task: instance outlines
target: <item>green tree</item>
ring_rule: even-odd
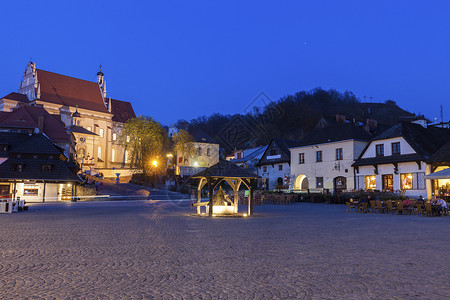
[[[181,129],[178,133],[174,134],[172,138],[174,145],[174,151],[177,156],[179,155],[183,158],[183,162],[188,158],[192,157],[195,153],[195,148],[193,143],[195,142],[194,138],[185,130]]]
[[[139,117],[130,119],[126,122],[118,141],[128,150],[130,163],[130,167],[142,169],[145,175],[150,175],[155,167],[152,163],[155,159],[161,165],[162,161],[158,161],[163,157],[163,151],[168,143],[167,134],[159,123],[153,121],[151,117],[137,116]]]

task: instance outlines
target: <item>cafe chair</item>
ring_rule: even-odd
[[[354,208],[357,213],[357,209],[355,205],[349,202],[346,202],[346,205],[347,209],[346,207],[346,212],[350,212],[350,213],[352,212],[352,208],[353,210]]]
[[[368,209],[368,202],[362,202],[364,203],[360,203],[358,208],[359,212],[363,213],[367,213],[369,212]]]
[[[370,200],[371,212],[374,212],[372,213],[376,212],[377,208],[376,205],[376,201],[374,200]]]

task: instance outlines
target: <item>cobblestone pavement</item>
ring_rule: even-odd
[[[2,299],[35,298],[95,298],[106,299],[129,298],[241,299],[245,298],[358,299],[444,299],[450,296],[449,272],[450,268],[450,217],[433,218],[425,217],[346,213],[344,206],[305,203],[287,206],[264,206],[255,208],[255,216],[250,218],[203,218],[188,216],[193,211],[190,207],[177,205],[173,202],[144,201],[128,201],[40,204],[32,205],[28,211],[0,216],[0,293]]]

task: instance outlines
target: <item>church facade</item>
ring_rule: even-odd
[[[4,111],[10,111],[16,106],[25,105],[30,105],[42,107],[50,114],[57,115],[65,125],[67,132],[71,134],[75,145],[73,150],[65,149],[67,156],[72,156],[80,165],[83,171],[89,171],[102,173],[107,177],[115,177],[117,172],[128,176],[129,172],[128,150],[119,144],[119,138],[125,121],[136,116],[130,102],[118,100],[107,97],[106,84],[103,73],[99,70],[96,83],[35,68],[35,63],[29,61],[20,84],[19,94],[26,95],[27,101],[2,98],[0,107]]]

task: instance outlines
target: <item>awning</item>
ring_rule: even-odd
[[[426,179],[450,179],[450,168],[449,168],[436,172],[430,174],[425,176]]]

